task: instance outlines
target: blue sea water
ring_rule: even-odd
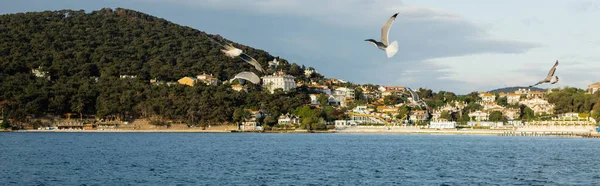
[[[0,133],[0,185],[311,185],[520,185],[600,185],[599,157],[600,153],[600,140],[571,138],[438,135],[336,134],[273,134],[239,133],[216,134],[208,133]]]

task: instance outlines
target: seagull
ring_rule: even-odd
[[[234,47],[230,44],[226,44],[228,45],[224,45],[224,47],[225,49],[220,50],[227,56],[233,58],[240,56],[243,52],[242,50]]]
[[[262,66],[258,63],[259,62],[250,56],[244,53],[242,53],[239,57],[243,60],[252,65],[257,69],[255,70],[257,70],[264,73],[264,68],[263,70]]]
[[[554,74],[559,63],[558,64],[558,60],[557,60],[554,65],[550,70],[549,73],[548,73],[546,78],[533,85],[532,85],[528,87],[532,87],[543,83],[550,83]],[[556,82],[558,82],[558,77],[556,77]]]
[[[276,58],[274,59],[272,60],[274,61],[269,61],[268,63],[270,68],[272,65],[274,68],[278,68],[276,67],[280,64],[279,63]]]
[[[396,18],[399,13],[395,13],[394,15],[389,18],[387,22],[383,25],[381,32],[381,41],[377,41],[373,39],[367,39],[364,41],[369,41],[370,43],[375,45],[378,48],[385,51],[388,58],[392,57],[397,53],[398,49],[398,45],[397,41],[394,41],[390,44],[388,44],[388,40],[389,32],[390,29],[392,24]]]
[[[260,84],[260,79],[255,73],[251,72],[244,71],[246,72],[241,72],[236,75],[235,76],[234,78],[230,79],[230,83],[234,81],[236,79],[241,79],[238,81],[243,84],[242,80],[247,80],[253,83],[254,84]]]
[[[209,37],[209,40],[225,48],[221,50],[227,56],[231,57],[232,58],[239,57],[243,60],[254,66],[257,70],[264,73],[264,70],[260,64],[256,60],[245,53],[240,49],[234,47],[230,44],[228,44],[224,45],[217,41]]]
[[[549,83],[553,84],[556,84],[559,80],[558,76],[555,76],[555,79],[551,80],[553,81]]]

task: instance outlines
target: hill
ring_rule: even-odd
[[[495,89],[488,92],[493,93],[514,93],[516,90],[521,89],[528,89],[532,91],[540,91],[545,92],[546,90],[547,89],[543,89],[534,87],[507,87],[503,88]]]
[[[219,46],[209,41],[209,37],[221,41],[226,41],[243,50],[265,67],[275,57],[264,51],[229,41],[217,35],[212,35],[159,18],[136,11],[119,8],[114,9],[107,8],[87,13],[83,11],[66,10],[23,13],[0,15],[0,99],[0,106],[5,110],[8,117],[23,120],[30,114],[39,115],[50,114],[58,116],[68,113],[78,113],[82,115],[94,115],[100,118],[123,118],[150,117],[162,120],[180,120],[192,123],[210,123],[233,122],[234,111],[246,108],[267,110],[274,114],[290,112],[299,106],[308,103],[309,99],[306,92],[277,93],[272,95],[264,92],[259,86],[250,87],[250,93],[240,93],[233,91],[226,85],[215,86],[173,87],[151,85],[148,80],[155,79],[173,81],[185,76],[195,76],[201,73],[212,74],[220,80],[227,80],[242,71],[253,71],[259,75],[252,66],[238,59],[229,58],[222,54]],[[304,66],[289,63],[284,59],[280,59],[280,67],[267,69],[267,74],[280,70],[297,77],[296,81],[309,81],[304,75]],[[34,69],[44,73],[45,77],[39,78],[32,73]],[[323,79],[322,75],[316,74],[310,78],[317,80]],[[131,75],[137,78],[119,78],[121,75]]]

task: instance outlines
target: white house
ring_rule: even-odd
[[[527,100],[520,101],[519,103],[525,105],[533,110],[535,114],[545,114],[543,113],[551,114],[553,113],[554,105],[543,99],[536,97],[535,98]]]
[[[213,76],[211,73],[210,75],[208,74],[202,73],[204,74],[197,75],[196,80],[205,83],[207,85],[211,85],[215,86],[218,85],[218,79],[213,77]]]
[[[520,95],[515,93],[510,93],[512,94],[507,94],[507,103],[510,104],[517,104],[520,100]]]
[[[442,129],[452,129],[456,128],[456,122],[452,121],[453,122],[444,121],[446,122],[430,122],[429,127],[429,128]]]
[[[278,120],[278,124],[281,125],[292,125],[299,124],[300,122],[300,118],[296,116],[292,115],[288,113],[288,114],[283,115],[279,116]]]
[[[471,120],[480,121],[487,121],[489,118],[489,114],[486,112],[484,112],[480,110],[477,111],[473,112],[472,112],[467,115],[471,118],[473,119]]]
[[[479,92],[479,95],[482,99],[483,103],[490,103],[495,101],[495,95],[490,93],[485,92],[481,92],[480,94]]]
[[[280,72],[276,72],[272,75],[270,75],[262,77],[263,81],[263,87],[268,89],[271,93],[274,93],[275,89],[281,88],[285,92],[286,92],[297,87],[297,84],[295,83],[295,79],[293,76],[285,74],[283,71],[278,71]]]
[[[355,90],[350,88],[344,87],[340,87],[336,89],[335,88],[334,95],[337,96],[344,96],[346,98],[350,99],[354,99],[355,94]]]
[[[597,92],[599,89],[600,91],[600,82],[598,82],[588,85],[588,87],[587,91],[589,94],[593,94]]]
[[[319,105],[319,101],[318,99],[320,95],[318,94],[310,94],[309,97],[310,95],[311,103],[309,104],[314,105]]]

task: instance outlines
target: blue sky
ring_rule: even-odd
[[[115,8],[119,7],[137,10],[212,34],[218,34],[236,42],[262,49],[293,62],[314,67],[325,76],[339,78],[360,84],[369,83],[385,85],[399,85],[451,91],[462,94],[474,91],[483,91],[508,86],[521,86],[533,84],[544,77],[555,60],[560,62],[556,75],[562,79],[557,85],[540,85],[541,88],[572,86],[582,88],[593,82],[600,81],[600,25],[597,20],[600,16],[600,2],[591,0],[488,0],[455,0],[451,1],[433,0],[209,0],[110,0],[98,1],[76,0],[23,0],[15,1],[1,0],[0,5],[0,14],[35,11],[69,9],[92,11],[105,7]],[[380,27],[395,11],[400,13],[390,32],[390,40],[397,40],[401,48],[394,58],[388,59],[383,52],[363,40],[370,38],[379,40]]]

